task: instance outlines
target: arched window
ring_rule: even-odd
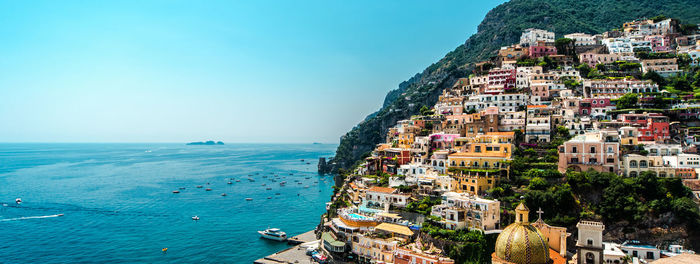
[[[629,167],[632,168],[637,168],[637,162],[633,160],[629,162]]]
[[[631,172],[630,172],[629,176],[632,177],[636,177],[637,176],[637,172],[635,171]]]
[[[645,160],[643,160],[639,162],[639,167],[642,168],[647,168],[647,161]]]
[[[585,255],[585,263],[588,264],[594,264],[595,262],[595,255],[591,252],[587,252]]]

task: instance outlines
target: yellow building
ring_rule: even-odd
[[[638,145],[638,131],[636,127],[627,126],[619,128],[620,134],[620,141],[621,145],[634,146]]]
[[[469,142],[459,148],[463,151],[448,155],[448,170],[449,174],[453,179],[453,189],[457,192],[469,192],[474,194],[478,194],[486,191],[494,187],[498,180],[502,177],[508,177],[509,171],[509,163],[512,159],[513,144],[510,143],[513,139],[514,132],[494,132],[476,136]]]

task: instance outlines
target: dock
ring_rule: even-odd
[[[311,256],[306,255],[306,250],[300,247],[300,244],[317,240],[313,229],[310,231],[306,232],[288,239],[288,243],[294,246],[257,260],[253,264],[310,264],[317,263],[312,260]]]
[[[288,244],[292,245],[296,245],[317,240],[316,235],[313,230],[306,232],[293,237],[289,239],[288,240]]]

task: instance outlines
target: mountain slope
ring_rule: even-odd
[[[447,54],[442,59],[426,68],[423,72],[400,84],[398,89],[390,91],[386,97],[382,108],[369,116],[342,137],[335,156],[331,161],[333,172],[342,167],[346,169],[352,166],[384,139],[388,128],[418,112],[422,105],[431,106],[435,104],[442,89],[452,85],[457,78],[466,76],[474,63],[490,58],[499,47],[516,43],[524,29],[533,27],[554,31],[559,38],[564,34],[577,32],[592,33],[600,33],[621,26],[624,22],[643,17],[653,17],[661,14],[680,19],[682,23],[700,23],[700,3],[696,0],[663,1],[649,0],[592,0],[588,1],[572,0],[514,0],[500,5],[489,11],[478,27],[478,32],[470,37],[466,42]]]

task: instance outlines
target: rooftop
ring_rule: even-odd
[[[409,228],[405,226],[387,223],[381,223],[375,227],[375,230],[380,230],[389,232],[403,235],[407,236],[411,236],[414,234],[413,233]]]
[[[374,186],[367,190],[367,192],[373,192],[388,193],[390,194],[395,192],[396,189],[387,187],[382,187]]]

